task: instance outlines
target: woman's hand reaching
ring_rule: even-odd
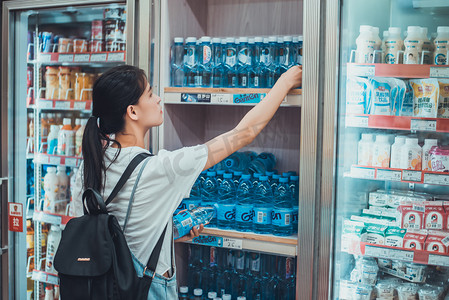
[[[204,225],[202,223],[197,230],[197,226],[194,226],[190,232],[190,234],[184,236],[176,240],[175,242],[185,242],[193,239],[194,238],[199,236],[200,234],[204,229]]]

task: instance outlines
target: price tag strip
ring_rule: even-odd
[[[351,177],[359,178],[364,179],[375,179],[375,170],[374,168],[370,168],[358,167],[352,166],[351,169]]]
[[[421,171],[403,170],[402,173],[402,181],[419,182],[423,181],[422,180],[422,175]]]
[[[411,122],[411,130],[420,131],[433,131],[435,132],[437,128],[437,121],[435,120],[426,120],[416,119],[412,119]]]
[[[232,95],[230,94],[211,94],[211,103],[222,104],[227,104],[232,103]]]
[[[34,270],[33,269],[32,280],[36,281],[43,282],[54,285],[58,285],[59,284],[59,280],[57,275],[55,274],[47,273],[42,271]]]
[[[223,247],[225,248],[238,249],[242,249],[242,245],[243,241],[239,239],[227,238],[223,238]]]
[[[348,67],[347,72],[348,76],[363,76],[367,77],[371,76],[375,76],[375,66],[371,65],[361,65],[349,64]]]
[[[125,59],[125,53],[123,52],[118,52],[116,53],[108,53],[107,61],[109,62],[112,61],[124,61]]]
[[[200,236],[193,239],[191,243],[198,244],[216,247],[224,248],[237,249],[242,249],[243,245],[243,241],[241,239],[237,239],[224,237],[213,236],[201,235]]]
[[[429,184],[442,185],[449,186],[449,174],[443,174],[425,173],[424,176],[424,182],[425,184]]]
[[[74,55],[72,54],[59,54],[58,61],[59,62],[73,62],[74,60]]]
[[[90,61],[93,62],[105,62],[107,59],[107,53],[100,53],[96,54],[91,54],[91,58]]]
[[[430,67],[430,72],[429,77],[434,78],[449,78],[449,68],[447,67]]]
[[[34,220],[37,221],[52,224],[57,225],[61,225],[62,221],[61,223],[62,217],[60,216],[54,215],[45,213],[45,212],[40,211],[34,213]]]
[[[429,265],[433,265],[449,267],[449,256],[438,255],[434,254],[429,254],[428,263]]]
[[[390,170],[382,169],[378,169],[377,172],[377,179],[381,180],[396,181],[401,181],[401,171]]]
[[[409,262],[413,262],[414,255],[413,251],[400,250],[380,247],[370,246],[367,245],[365,248],[365,255],[373,257],[383,258],[390,259],[396,259]]]
[[[345,121],[346,127],[351,127],[368,128],[369,125],[368,120],[369,122],[369,117],[367,116],[348,116],[350,115],[346,116],[346,123]]]
[[[211,94],[207,94],[203,93],[202,94],[198,93],[181,93],[181,97],[180,101],[182,102],[193,103],[197,102],[204,103],[211,103]]]
[[[75,54],[74,59],[75,62],[89,62],[90,58],[90,54]]]
[[[38,103],[38,108],[41,109],[52,109],[53,107],[53,100],[39,100]]]

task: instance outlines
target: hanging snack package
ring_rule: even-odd
[[[392,99],[391,103],[392,107],[392,115],[399,115],[401,109],[404,102],[405,95],[406,91],[406,85],[404,81],[399,79],[394,78],[390,78],[390,83],[392,87],[391,92]]]
[[[438,79],[439,85],[439,93],[438,112],[438,118],[449,118],[449,79]]]
[[[364,78],[352,76],[347,78],[346,101],[346,113],[351,114],[365,114],[367,109],[367,104],[369,97],[370,88],[369,87],[369,81]]]
[[[410,80],[414,95],[413,99],[414,107],[414,117],[433,118],[437,118],[437,112],[439,96],[439,84],[437,79],[428,78],[430,79],[420,79]]]
[[[392,95],[392,86],[394,87],[395,85],[391,79],[385,78],[370,78],[371,88],[371,99],[369,105],[369,114],[374,115],[391,115],[392,113],[393,102]]]
[[[398,116],[413,116],[413,90],[411,85],[409,81],[401,81],[404,83],[405,87],[404,98],[403,96],[402,102],[398,102],[399,106],[397,109],[396,114]]]

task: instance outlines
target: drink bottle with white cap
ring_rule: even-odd
[[[404,58],[404,64],[418,64],[421,62],[422,48],[424,42],[422,36],[421,27],[417,26],[408,26],[407,31],[407,36],[404,42],[405,49]]]
[[[238,83],[237,60],[237,51],[235,39],[231,37],[226,39],[225,62],[225,74],[224,85],[230,88],[234,88],[238,87]]]
[[[361,25],[359,31],[360,33],[356,40],[357,50],[356,49],[355,63],[369,63],[373,62],[374,58],[374,53],[376,41],[373,35],[372,31],[372,27],[368,25]]]
[[[432,147],[438,146],[438,140],[436,139],[425,139],[424,144],[422,148],[423,155],[422,160],[422,170],[425,171],[432,171],[430,151]]]
[[[219,38],[213,38],[212,40],[213,52],[213,56],[212,77],[212,83],[213,87],[222,87],[223,85],[224,64],[223,61],[223,49],[222,40]]]
[[[185,49],[183,44],[184,40],[182,37],[174,37],[174,43],[172,47],[171,60],[172,60],[171,65],[171,86],[182,87],[184,83],[184,59]]]
[[[250,73],[249,88],[260,88],[265,87],[263,72],[264,72],[263,47],[263,37],[254,37],[255,45],[253,54],[252,59],[252,68],[250,69]]]
[[[249,87],[249,79],[252,62],[252,58],[248,41],[248,37],[242,37],[238,40],[240,41],[238,52],[238,83],[239,87],[244,88]],[[254,39],[252,44],[254,46]]]
[[[190,289],[186,286],[181,286],[179,289],[179,300],[189,300],[189,298],[188,291]]]
[[[196,38],[194,37],[188,37],[186,40],[186,46],[184,64],[184,68],[185,82],[184,86],[191,87],[195,87],[196,68],[197,62],[197,53]]]
[[[203,300],[203,290],[201,289],[194,289],[194,296],[193,300]]]
[[[394,64],[398,63],[400,51],[402,51],[403,47],[403,41],[401,37],[401,28],[397,27],[390,27],[388,31],[388,36],[386,40],[385,41],[385,63],[390,64]]]
[[[277,51],[277,37],[275,36],[270,36],[269,39],[269,51],[267,55],[266,61],[267,83],[267,88],[269,88],[273,87],[278,77],[278,59],[277,61],[278,56],[276,55]]]
[[[201,87],[212,87],[212,74],[213,54],[212,49],[211,38],[207,36],[203,36],[200,41],[200,47],[198,55],[198,60],[199,62],[198,67],[198,71],[201,77]]]
[[[437,35],[434,41],[435,49],[433,59],[433,63],[436,65],[446,65],[447,63],[447,56],[449,49],[449,26],[439,26],[437,29]]]

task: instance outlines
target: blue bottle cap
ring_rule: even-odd
[[[274,175],[275,174],[274,171],[267,171],[266,170],[265,175],[270,176]]]
[[[254,173],[253,176],[254,178],[258,178],[263,175],[260,173]]]
[[[247,174],[243,174],[241,178],[243,180],[249,180],[251,177],[251,175]]]
[[[293,181],[298,181],[299,180],[299,176],[295,176],[297,175],[293,176],[290,176],[290,180]]]
[[[268,181],[268,176],[262,175],[264,176],[260,176],[259,179],[259,180],[264,181]]]
[[[232,178],[232,174],[228,173],[224,173],[223,178],[226,179],[231,179]]]
[[[240,171],[235,171],[233,172],[234,176],[241,176],[243,173]]]
[[[290,180],[286,177],[281,177],[279,180],[280,183],[286,183]]]
[[[216,176],[216,172],[212,171],[208,171],[210,172],[207,172],[207,176],[209,177]]]
[[[289,178],[290,174],[287,172],[283,172],[282,175],[282,177],[286,177]]]
[[[207,175],[207,170],[205,170],[201,172],[201,174],[206,175]]]
[[[281,175],[277,174],[273,174],[272,178],[278,180],[281,178]]]
[[[223,175],[225,172],[225,170],[218,170],[217,173],[217,175]]]

